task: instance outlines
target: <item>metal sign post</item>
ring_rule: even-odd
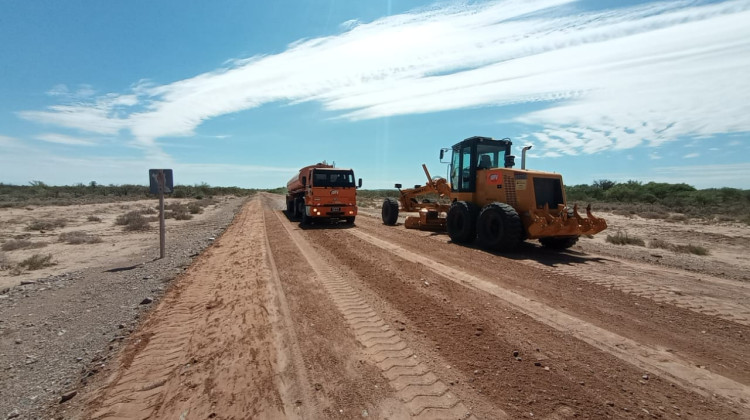
[[[160,242],[160,259],[163,259],[165,256],[165,228],[164,205],[164,200],[165,180],[164,171],[160,169],[158,174],[159,196],[159,218],[160,226],[159,224]]]
[[[165,239],[166,235],[165,228],[164,203],[164,194],[173,192],[173,178],[171,169],[149,169],[150,187],[150,192],[159,195],[159,214],[160,254],[160,259],[165,258]]]

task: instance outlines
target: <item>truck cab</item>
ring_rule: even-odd
[[[353,170],[346,168],[336,168],[331,165],[322,164],[310,165],[300,170],[298,175],[291,179],[288,185],[287,208],[294,216],[302,219],[303,224],[307,224],[317,220],[342,220],[348,224],[353,224],[357,214],[356,191],[363,184],[360,178],[356,184]]]

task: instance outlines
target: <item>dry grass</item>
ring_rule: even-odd
[[[87,221],[92,222],[101,222],[101,218],[98,217],[93,215],[91,215],[87,217]]]
[[[32,249],[41,248],[49,245],[45,242],[34,242],[24,239],[14,239],[8,241],[4,243],[0,247],[4,251],[10,251],[20,249]]]
[[[115,221],[115,225],[121,225],[125,231],[141,231],[150,229],[149,221],[142,215],[141,210],[134,210],[117,217]]]
[[[691,244],[685,245],[674,244],[664,240],[658,239],[654,239],[649,241],[648,248],[658,248],[680,253],[688,253],[702,256],[709,255],[709,251],[707,248],[700,246]]]
[[[77,245],[78,244],[87,244],[100,243],[103,241],[99,236],[93,235],[83,231],[74,231],[70,232],[62,233],[59,238],[60,241],[65,243]]]
[[[45,255],[39,254],[35,254],[30,257],[18,263],[17,266],[20,268],[25,268],[30,271],[41,269],[56,264],[52,260],[52,255],[50,254]]]
[[[607,235],[606,242],[612,243],[618,245],[629,245],[646,246],[645,242],[642,238],[627,236],[629,234],[619,231],[614,235]]]
[[[27,226],[26,230],[35,231],[52,230],[56,228],[60,228],[64,227],[67,223],[66,219],[60,218],[55,219],[45,220],[34,220]]]

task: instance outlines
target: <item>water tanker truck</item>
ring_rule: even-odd
[[[353,169],[336,168],[332,165],[322,162],[302,168],[287,184],[286,208],[288,214],[297,219],[301,219],[303,224],[309,224],[315,221],[343,220],[346,224],[353,224],[357,213],[356,189],[362,186],[362,178],[355,184]]]

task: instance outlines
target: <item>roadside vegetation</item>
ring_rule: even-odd
[[[152,209],[147,209],[143,209],[133,210],[121,215],[116,218],[115,223],[117,225],[123,226],[123,230],[128,231],[139,231],[148,230],[150,227],[149,223],[150,219],[145,217],[144,214],[155,213],[156,211]]]
[[[52,230],[56,228],[61,228],[67,225],[67,221],[62,218],[55,218],[57,219],[36,220],[32,221],[27,227],[26,230],[31,231],[45,231]]]
[[[87,244],[100,243],[103,241],[99,236],[90,234],[90,233],[83,231],[73,231],[71,232],[62,233],[59,238],[60,242],[64,242],[68,244],[78,245],[79,244]]]
[[[30,205],[69,205],[142,200],[155,197],[150,193],[147,185],[101,185],[93,181],[86,185],[81,183],[70,186],[51,186],[39,181],[33,181],[26,185],[15,185],[0,183],[0,207],[20,207]],[[174,198],[191,198],[200,199],[231,195],[236,196],[249,196],[261,191],[280,193],[285,193],[286,188],[266,189],[251,189],[235,187],[215,187],[204,183],[193,185],[176,185],[173,193],[167,196]]]
[[[708,221],[729,222],[733,221],[750,224],[750,190],[731,188],[713,188],[699,190],[687,184],[682,183],[678,184],[630,181],[620,183],[608,180],[599,180],[590,185],[584,184],[565,187],[568,202],[582,204],[593,203],[596,210],[610,211],[616,214],[654,219],[661,219],[674,222],[686,221],[690,219],[702,219]]]
[[[664,240],[658,239],[654,239],[649,241],[648,248],[658,248],[680,253],[688,253],[697,255],[704,256],[709,254],[709,250],[702,246],[691,244],[684,245],[674,244]]]
[[[606,242],[612,243],[618,245],[627,245],[646,246],[645,241],[641,238],[633,236],[628,236],[627,232],[617,231],[615,235],[608,234],[606,237]]]
[[[21,269],[24,268],[30,271],[41,269],[55,264],[52,260],[52,254],[35,254],[30,257],[25,259],[17,264],[17,269]]]
[[[49,245],[45,242],[34,242],[27,239],[11,239],[1,245],[0,248],[4,251],[10,251],[22,249],[32,249],[41,248]]]

